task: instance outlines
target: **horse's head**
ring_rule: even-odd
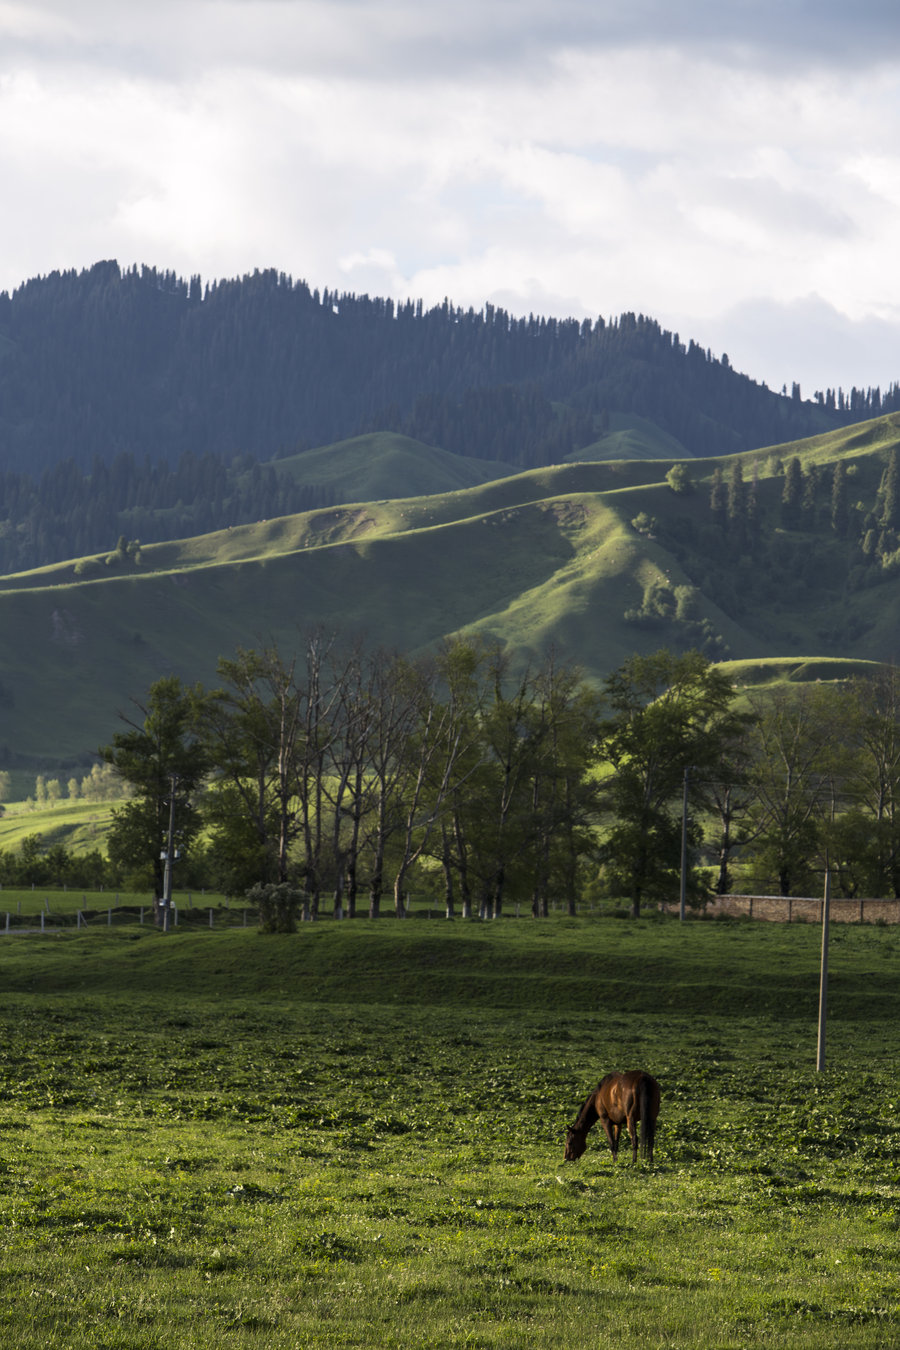
[[[574,1123],[567,1128],[564,1156],[564,1161],[576,1161],[583,1155],[586,1149],[586,1139],[587,1131],[578,1128]]]

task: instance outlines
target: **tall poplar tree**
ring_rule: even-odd
[[[599,750],[613,771],[600,784],[600,800],[609,816],[601,851],[612,884],[629,896],[633,916],[639,916],[644,900],[663,900],[678,894],[681,853],[681,813],[685,772],[695,801],[701,781],[719,774],[721,761],[741,722],[731,708],[734,692],[731,680],[696,651],[677,656],[664,649],[649,656],[635,656],[607,678],[602,692],[609,714],[600,729]],[[692,825],[692,842],[699,842],[698,828]]]

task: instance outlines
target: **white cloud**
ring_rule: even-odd
[[[822,338],[846,361],[871,360],[870,384],[900,378],[900,280],[893,261],[900,222],[900,28],[889,5],[760,0],[753,6],[642,0],[627,7],[611,0],[461,0],[451,8],[425,0],[194,0],[80,0],[74,20],[70,0],[0,3],[0,166],[6,207],[0,225],[0,286],[12,287],[33,274],[113,256],[213,278],[271,265],[323,285],[475,305],[490,300],[516,310],[583,316],[640,310],[719,350],[767,382],[841,383]]]

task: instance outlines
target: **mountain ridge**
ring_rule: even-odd
[[[695,456],[734,452],[794,439],[900,407],[900,388],[817,392],[815,399],[775,393],[700,346],[664,329],[652,318],[631,313],[593,320],[518,318],[487,303],[481,311],[390,300],[311,288],[273,269],[205,285],[148,267],[123,269],[108,260],[89,268],[35,278],[0,296],[0,456],[6,470],[40,472],[69,458],[81,468],[126,454],[173,463],[182,454],[248,455],[254,463],[371,432],[394,431],[451,452],[528,467],[555,462],[596,441],[616,413],[646,418]]]

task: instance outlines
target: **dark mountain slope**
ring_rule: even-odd
[[[426,312],[422,305],[310,290],[306,284],[271,271],[204,286],[148,267],[124,271],[109,261],[85,270],[36,278],[0,298],[0,463],[4,469],[38,473],[70,458],[79,469],[123,455],[175,463],[184,453],[263,460],[371,431],[395,431],[448,451],[527,468],[562,460],[602,435],[615,412],[648,418],[693,455],[730,453],[820,432],[895,406],[899,391],[822,395],[818,403],[777,395],[691,342],[686,345],[643,315],[581,323],[534,317],[520,320],[488,305],[479,313],[445,304]]]

